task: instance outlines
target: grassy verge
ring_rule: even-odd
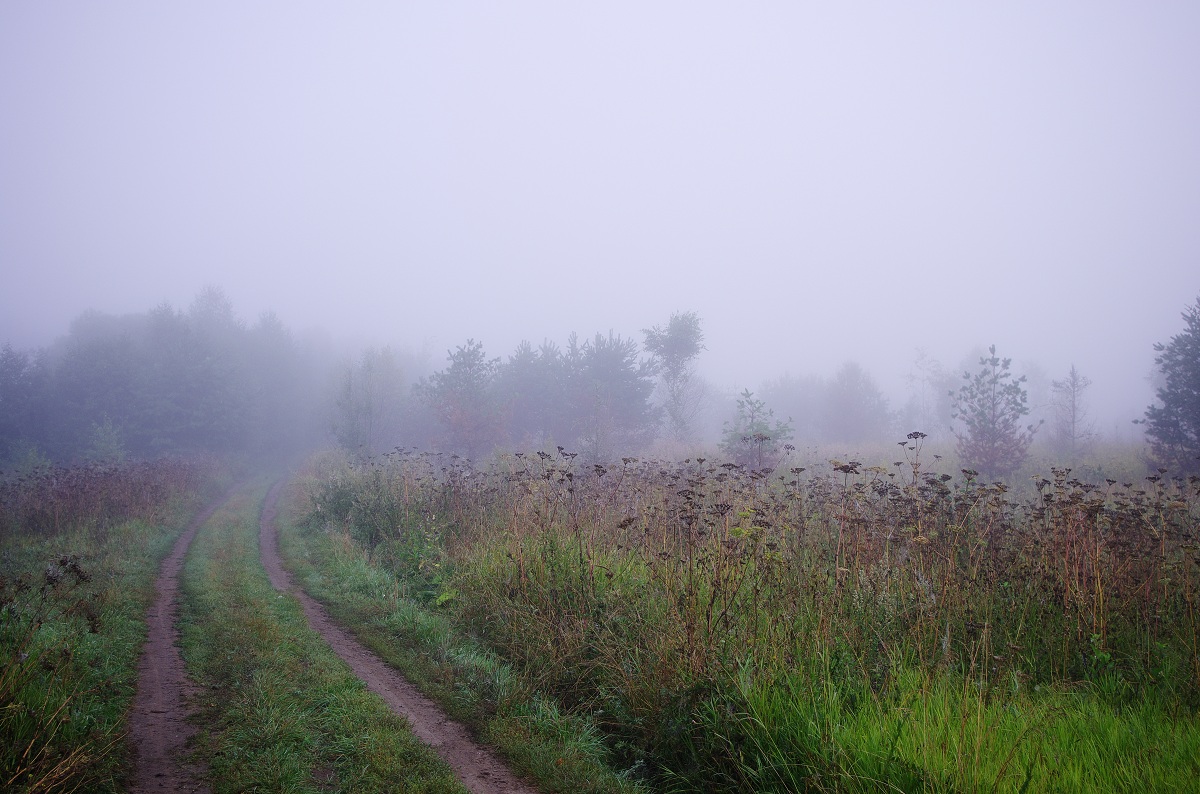
[[[395,646],[431,648],[449,698],[470,670],[453,667],[452,650],[469,634],[471,658],[502,659],[526,693],[541,692],[580,721],[619,764],[662,791],[994,791],[1191,790],[1200,771],[1200,654],[1197,647],[1200,562],[1194,535],[1200,513],[1200,481],[1148,476],[1142,484],[1086,484],[1060,469],[1033,484],[1033,498],[1014,499],[1003,485],[923,471],[915,433],[894,470],[833,461],[818,474],[771,475],[707,461],[580,466],[568,452],[502,459],[482,471],[454,459],[403,455],[352,467],[328,462],[311,489],[312,587]]]
[[[1194,719],[1175,719],[1156,704],[1145,702],[1119,710],[1088,691],[1051,691],[998,698],[985,696],[973,682],[911,669],[900,674],[882,697],[859,683],[832,679],[826,671],[798,671],[781,679],[761,680],[743,674],[730,698],[706,704],[703,721],[727,753],[737,749],[742,786],[759,792],[832,791],[1022,792],[1027,791],[1094,792],[1196,791],[1200,775],[1200,732]]]
[[[308,506],[302,490],[293,488],[285,500],[281,514],[281,550],[287,564],[307,592],[324,603],[332,615],[457,719],[471,726],[486,741],[499,749],[515,769],[532,777],[543,791],[579,794],[610,794],[645,790],[627,777],[616,773],[605,763],[609,755],[596,724],[581,716],[564,712],[495,655],[463,633],[434,606],[424,606],[408,597],[392,572],[372,564],[361,548],[341,532],[330,532],[300,520]]]
[[[161,562],[201,501],[197,491],[211,492],[214,473],[199,474],[168,466],[158,472],[171,480],[154,493],[138,489],[145,473],[104,470],[89,479],[89,474],[74,472],[77,487],[62,494],[13,488],[4,501],[7,531],[0,539],[0,791],[121,791],[130,763],[125,718],[136,687],[137,663],[146,634],[144,615],[154,596],[154,580]],[[83,500],[98,477],[106,489],[100,511]],[[136,504],[113,505],[113,487],[139,493]],[[35,521],[38,514],[55,518],[51,524]]]
[[[309,627],[297,601],[273,591],[260,564],[257,542],[259,511],[267,487],[261,486],[240,492],[199,534],[184,569],[182,618],[184,653],[190,671],[202,685],[200,753],[209,765],[214,791],[328,792],[332,791],[459,792],[464,790],[441,759],[411,736],[406,724],[360,682]]]

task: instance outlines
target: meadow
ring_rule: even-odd
[[[838,459],[763,472],[700,457],[674,463],[626,458],[612,464],[584,464],[568,450],[499,456],[478,467],[463,458],[399,451],[362,464],[323,458],[308,476],[308,532],[340,539],[392,584],[390,596],[447,622],[511,669],[525,691],[550,700],[601,744],[606,761],[625,779],[660,790],[791,791],[1193,791],[1200,776],[1200,553],[1197,548],[1200,482],[1157,473],[1135,481],[1078,479],[1068,468],[1049,468],[1018,492],[965,471],[944,472],[914,432],[885,466]]]
[[[1200,760],[1200,481],[1141,471],[1118,455],[1075,471],[1036,461],[1013,483],[986,482],[930,450],[915,432],[876,466],[843,458],[761,471],[707,458],[586,463],[568,450],[499,455],[478,465],[458,456],[403,451],[364,462],[323,454],[292,482],[280,525],[282,551],[299,582],[379,653],[476,730],[544,791],[1196,791]],[[10,790],[122,790],[131,769],[125,723],[155,570],[189,515],[231,481],[217,464],[169,461],[46,470],[0,483],[0,736],[0,784]],[[455,789],[442,767],[416,746],[306,630],[294,603],[271,592],[258,563],[254,535],[261,485],[243,490],[199,539],[184,574],[184,646],[191,673],[205,688],[197,749],[225,790],[285,786],[300,790]]]

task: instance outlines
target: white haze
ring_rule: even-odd
[[[955,371],[971,350],[988,346],[1057,378],[1074,362],[1095,383],[1088,395],[1106,421],[1128,423],[1151,401],[1152,346],[1181,329],[1180,313],[1200,292],[1200,9],[1195,2],[841,3],[583,3],[11,2],[0,8],[0,339],[22,349],[49,344],[84,309],[138,313],[165,301],[184,308],[205,285],[221,286],[245,318],[273,309],[288,326],[441,354],[472,336],[503,357],[518,343],[612,330],[631,336],[683,309],[700,313],[709,342],[700,367],[718,385],[752,387],[784,373],[829,375],[847,359],[864,365],[898,406],[918,347]]]

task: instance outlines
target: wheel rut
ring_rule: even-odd
[[[520,780],[490,749],[475,741],[464,726],[450,719],[440,707],[333,621],[321,605],[293,584],[290,576],[283,566],[279,552],[276,522],[278,497],[283,486],[278,482],[267,494],[261,517],[259,538],[262,561],[272,586],[278,591],[292,595],[299,601],[310,624],[370,690],[381,696],[393,711],[408,720],[415,735],[431,747],[448,763],[467,789],[475,794],[537,794],[536,790]]]
[[[231,490],[203,509],[179,537],[161,566],[155,583],[156,597],[146,614],[147,636],[139,661],[137,687],[129,712],[130,740],[133,746],[134,771],[130,791],[139,794],[150,792],[188,792],[206,794],[211,790],[204,781],[205,769],[185,763],[188,742],[196,730],[187,720],[193,714],[188,702],[199,690],[188,677],[179,648],[178,613],[179,579],[185,557],[198,531],[233,494],[236,489]]]

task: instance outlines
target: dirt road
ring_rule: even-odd
[[[416,736],[436,750],[448,763],[467,788],[477,794],[536,794],[536,790],[521,782],[490,750],[474,741],[465,727],[449,719],[439,706],[422,694],[405,679],[332,621],[320,604],[295,587],[282,564],[278,549],[276,521],[276,504],[282,486],[278,484],[270,490],[265,502],[260,523],[260,547],[263,563],[271,583],[277,590],[291,594],[299,600],[310,624],[368,687],[383,698],[394,711],[408,720]]]
[[[134,746],[134,777],[130,792],[210,792],[203,780],[204,770],[187,766],[184,762],[187,742],[196,730],[186,721],[190,714],[188,700],[197,690],[188,677],[178,648],[179,634],[176,624],[178,608],[179,577],[185,556],[198,530],[233,495],[231,491],[198,514],[177,540],[170,554],[162,564],[155,584],[157,597],[147,613],[148,635],[138,665],[138,684],[129,714],[130,738]]]

